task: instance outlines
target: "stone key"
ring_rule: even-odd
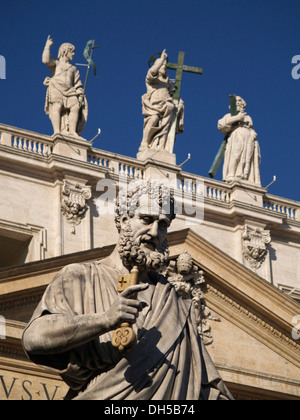
[[[136,337],[134,332],[132,328],[128,322],[123,322],[119,328],[115,330],[112,340],[112,345],[117,348],[121,352],[131,347],[135,341]],[[138,281],[138,271],[137,267],[134,267],[129,274],[123,275],[119,275],[117,289],[118,293],[120,293],[130,286],[136,285]]]

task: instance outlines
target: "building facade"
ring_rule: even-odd
[[[155,151],[132,158],[97,149],[84,140],[58,135],[52,137],[5,125],[0,123],[0,174],[1,196],[0,225],[0,313],[0,399],[60,399],[66,392],[66,387],[55,372],[49,372],[30,363],[22,350],[21,341],[22,332],[47,285],[61,268],[69,263],[101,259],[110,253],[118,237],[114,222],[113,201],[119,188],[134,180],[145,179],[161,179],[174,190],[178,208],[178,214],[170,229],[169,240],[172,261],[186,251],[192,256],[193,262],[203,273],[205,284],[204,296],[208,309],[214,314],[209,322],[212,339],[208,349],[223,378],[236,398],[253,398],[300,399],[300,335],[297,330],[300,319],[300,203],[271,195],[262,187],[243,181],[225,183],[185,172],[176,163],[176,157]]]

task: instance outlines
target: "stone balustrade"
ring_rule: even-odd
[[[51,137],[43,135],[39,135],[36,133],[11,127],[5,126],[5,129],[0,123],[0,144],[6,146],[36,154],[42,156],[48,156],[52,153],[53,149],[53,142]]]
[[[195,194],[203,194],[204,190],[204,198],[212,201],[214,200],[219,202],[228,203],[232,202],[232,188],[229,184],[219,181],[194,175],[187,173],[181,172],[178,178],[178,189],[185,192],[189,192]],[[263,208],[284,216],[291,220],[300,220],[300,202],[283,198],[265,193],[263,197]],[[204,183],[204,187],[205,188],[200,184]]]
[[[119,175],[123,177],[127,177],[131,180],[136,179],[144,179],[144,165],[142,164],[136,159],[124,156],[93,148],[88,151],[88,162],[98,166],[106,168],[110,170],[113,174]]]
[[[195,194],[204,194],[204,198],[207,199],[216,200],[221,202],[228,203],[231,201],[231,190],[229,186],[223,182],[218,181],[183,172],[182,171],[178,177],[178,188],[182,191],[189,192]]]
[[[296,201],[290,200],[267,194],[266,194],[264,198],[264,202],[263,205],[265,209],[270,210],[273,212],[279,213],[282,215],[286,216],[286,218],[294,220],[299,220],[300,218],[300,203]]]
[[[188,194],[200,196],[212,205],[215,201],[224,205],[231,203],[235,199],[234,197],[232,185],[212,179],[203,177],[178,170],[178,166],[174,166],[174,172],[177,177],[177,184],[175,188],[180,191]],[[145,179],[146,167],[146,163],[137,159],[90,147],[89,142],[82,142],[81,147],[86,147],[87,155],[86,162],[96,167],[105,169],[115,176],[120,176],[129,180],[138,179]],[[52,137],[13,127],[2,124],[0,124],[0,145],[7,146],[17,150],[25,151],[37,155],[46,157],[54,153],[58,153],[55,148],[55,139]],[[275,196],[262,192],[263,196],[263,207],[266,211],[270,211],[283,216],[291,220],[300,220],[300,204],[299,202]],[[262,206],[257,202],[257,206]]]
[[[12,147],[41,155],[46,156],[48,156],[52,151],[51,152],[52,145],[48,143],[41,141],[36,140],[34,139],[30,139],[22,137],[12,136]]]

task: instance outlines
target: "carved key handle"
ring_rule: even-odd
[[[125,322],[120,325],[120,327],[115,330],[112,340],[112,345],[117,348],[121,352],[131,347],[135,341],[136,337],[134,332],[132,328],[128,322]],[[117,290],[119,294],[129,287],[138,284],[138,271],[137,267],[134,267],[129,274],[123,275],[119,275]]]

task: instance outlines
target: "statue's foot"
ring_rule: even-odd
[[[80,140],[84,140],[83,137],[79,136],[77,132],[69,131],[67,135],[71,137],[73,137]]]
[[[69,131],[68,134],[70,136],[74,137],[79,138],[79,136],[77,132],[73,131]]]
[[[55,133],[51,136],[53,137],[57,136],[68,137],[73,137],[73,138],[81,140],[85,140],[84,138],[79,136],[76,132],[63,131],[59,131],[57,132],[53,132]]]

